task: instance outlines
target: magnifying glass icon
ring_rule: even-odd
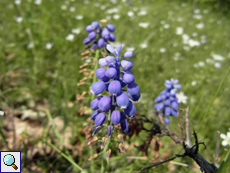
[[[4,156],[3,160],[4,164],[8,166],[12,166],[16,171],[18,168],[15,164],[15,159],[13,155],[9,154],[8,154]]]

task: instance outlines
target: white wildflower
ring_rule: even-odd
[[[199,63],[198,61],[198,65],[201,67],[204,67],[205,66],[205,62],[201,61]]]
[[[193,86],[197,85],[197,81],[192,81],[191,85]]]
[[[38,5],[40,5],[42,2],[42,0],[35,0],[34,3]]]
[[[215,68],[221,68],[221,66],[222,66],[220,62],[215,62],[214,65]]]
[[[196,28],[199,29],[205,28],[204,27],[204,23],[201,22],[201,23],[196,24]]]
[[[145,42],[144,42],[140,44],[139,47],[144,49],[145,48],[149,47],[147,46],[149,45]]]
[[[133,17],[134,16],[134,12],[132,11],[128,11],[127,14],[129,17]]]
[[[143,10],[139,11],[137,15],[139,16],[143,16],[147,14],[147,11],[146,10]]]
[[[77,28],[73,29],[70,31],[75,34],[79,34],[81,31],[81,29]]]
[[[167,52],[166,51],[166,49],[162,47],[161,49],[160,47],[160,52],[163,53]]]
[[[188,97],[184,95],[184,92],[179,92],[181,93],[177,93],[176,96],[178,99],[178,103],[182,103],[186,104],[187,102]]]
[[[15,4],[19,5],[21,2],[21,0],[15,0]]]
[[[68,34],[70,35],[66,36],[66,40],[71,41],[73,41],[74,37],[74,34]]]
[[[119,11],[119,9],[117,8],[111,8],[113,9],[109,9],[105,12],[109,14],[120,12]]]
[[[75,18],[75,19],[80,20],[84,19],[83,18],[83,15],[77,15]]]
[[[182,27],[177,27],[176,30],[176,34],[178,35],[182,35],[184,30]]]
[[[64,10],[68,9],[67,8],[67,6],[65,5],[61,5],[61,9]]]
[[[136,49],[133,47],[127,47],[126,50],[129,51],[134,51]]]
[[[23,17],[19,17],[21,16],[15,18],[16,22],[21,23],[23,19]]]
[[[113,17],[115,20],[119,19],[120,17],[120,15],[118,14],[114,14]]]
[[[230,132],[227,132],[227,135],[226,135],[222,133],[220,136],[220,137],[225,140],[222,141],[222,145],[225,146],[230,145]]]
[[[45,48],[49,50],[50,49],[53,47],[53,44],[49,42],[47,43],[46,44]]]
[[[34,42],[30,42],[27,46],[27,49],[30,49],[34,47]]]
[[[195,13],[197,14],[200,13],[200,9],[195,9],[194,12]]]
[[[169,24],[165,24],[164,27],[166,29],[167,29],[171,26]]]
[[[200,46],[200,42],[192,39],[189,39],[188,41],[188,45],[191,47],[198,46]]]
[[[71,6],[69,9],[70,12],[74,12],[75,11],[75,7]]]
[[[139,26],[143,28],[149,28],[147,27],[151,24],[149,23],[145,22],[141,22],[140,21]]]
[[[217,61],[222,61],[226,59],[222,56],[217,54],[212,54],[213,59]]]
[[[197,20],[202,19],[203,16],[199,14],[197,14],[193,15],[194,20],[195,19],[199,19]]]

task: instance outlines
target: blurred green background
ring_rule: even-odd
[[[223,1],[141,0],[95,0],[24,0],[18,1],[0,0],[0,17],[0,108],[6,112],[6,116],[1,118],[1,150],[21,150],[23,154],[23,172],[79,172],[75,168],[51,147],[50,152],[43,140],[49,141],[83,168],[95,172],[100,169],[101,156],[92,161],[88,161],[89,157],[97,151],[90,149],[85,138],[85,127],[88,123],[86,120],[91,114],[79,115],[83,106],[89,107],[90,97],[77,102],[75,97],[85,91],[87,92],[91,82],[83,86],[77,86],[83,75],[80,67],[83,63],[81,54],[84,50],[83,39],[88,36],[84,28],[93,21],[104,19],[115,26],[116,43],[123,43],[123,50],[133,50],[135,56],[131,58],[134,64],[132,71],[141,90],[142,97],[140,101],[135,104],[139,113],[153,118],[153,112],[154,100],[164,88],[164,80],[172,78],[179,79],[182,86],[181,90],[188,98],[186,104],[181,104],[179,108],[183,109],[189,106],[190,121],[191,129],[196,131],[200,142],[205,142],[207,149],[199,151],[208,161],[212,162],[215,150],[217,131],[226,134],[230,126],[229,115],[230,77],[227,72],[230,61],[230,17],[228,1]],[[142,135],[134,136],[130,139],[126,138],[126,154],[121,154],[115,151],[111,155],[110,164],[107,169],[108,172],[134,172],[151,164],[153,146],[148,151],[148,158],[143,160],[139,159],[144,155],[132,146],[144,143],[147,134],[141,131]],[[189,158],[175,159],[175,163],[166,164],[153,168],[148,172],[199,172],[199,167]],[[174,144],[168,137],[163,137],[161,141],[160,160],[166,159],[183,152],[181,146]],[[180,136],[179,119],[171,118],[170,128]],[[229,146],[220,146],[220,161],[224,156]],[[179,165],[177,163],[185,163],[187,167]],[[107,134],[100,132],[101,136]],[[138,157],[137,159],[129,157]]]

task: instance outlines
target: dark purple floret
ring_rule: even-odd
[[[141,95],[140,93],[136,95],[132,95],[128,93],[128,97],[132,100],[134,101],[138,101]]]
[[[124,110],[125,114],[129,116],[130,117],[134,117],[136,113],[136,108],[132,101],[129,101],[129,103],[128,107]]]
[[[90,119],[93,120],[95,120],[96,116],[101,112],[99,110],[95,110],[97,111],[94,111],[91,115]]]
[[[130,95],[138,95],[140,92],[140,88],[137,84],[133,82],[133,83],[127,85],[127,90]]]
[[[109,39],[108,37],[109,41],[114,42],[115,42],[116,38],[116,36],[114,34],[110,33],[109,35]]]

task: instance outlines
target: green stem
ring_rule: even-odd
[[[98,62],[100,50],[96,50],[95,54],[95,58],[97,63],[96,64],[94,67],[94,72],[97,70],[98,66]],[[91,172],[95,172],[94,160],[91,160],[90,169]],[[93,79],[93,83],[96,82],[96,73],[94,73]],[[90,155],[92,156],[94,154],[92,148],[90,151]],[[91,102],[93,100],[95,96],[92,94],[91,97]]]
[[[210,104],[208,109],[202,119],[200,123],[198,124],[200,124],[198,128],[198,132],[200,129],[201,125],[203,125],[203,122],[210,111],[215,100],[217,96],[217,95],[219,92],[228,74],[230,70],[230,65],[228,69],[225,74],[225,75],[222,80],[213,98]]]
[[[101,173],[105,173],[108,162],[106,158],[106,151],[108,150],[111,140],[111,138],[108,138],[106,142],[106,144],[103,151],[103,155],[101,169]]]
[[[98,61],[99,57],[100,53],[99,55],[100,51],[101,50],[96,50],[95,57],[97,63],[96,64],[94,67],[94,72],[97,70],[98,66]],[[93,83],[96,82],[96,73],[94,73],[93,79]],[[95,96],[92,94],[91,97],[91,102],[93,100]]]
[[[83,169],[71,159],[57,148],[57,147],[50,143],[46,141],[43,141],[46,143],[52,148],[55,150],[67,160],[75,167],[79,169],[81,172],[85,172],[85,173],[87,172]]]

